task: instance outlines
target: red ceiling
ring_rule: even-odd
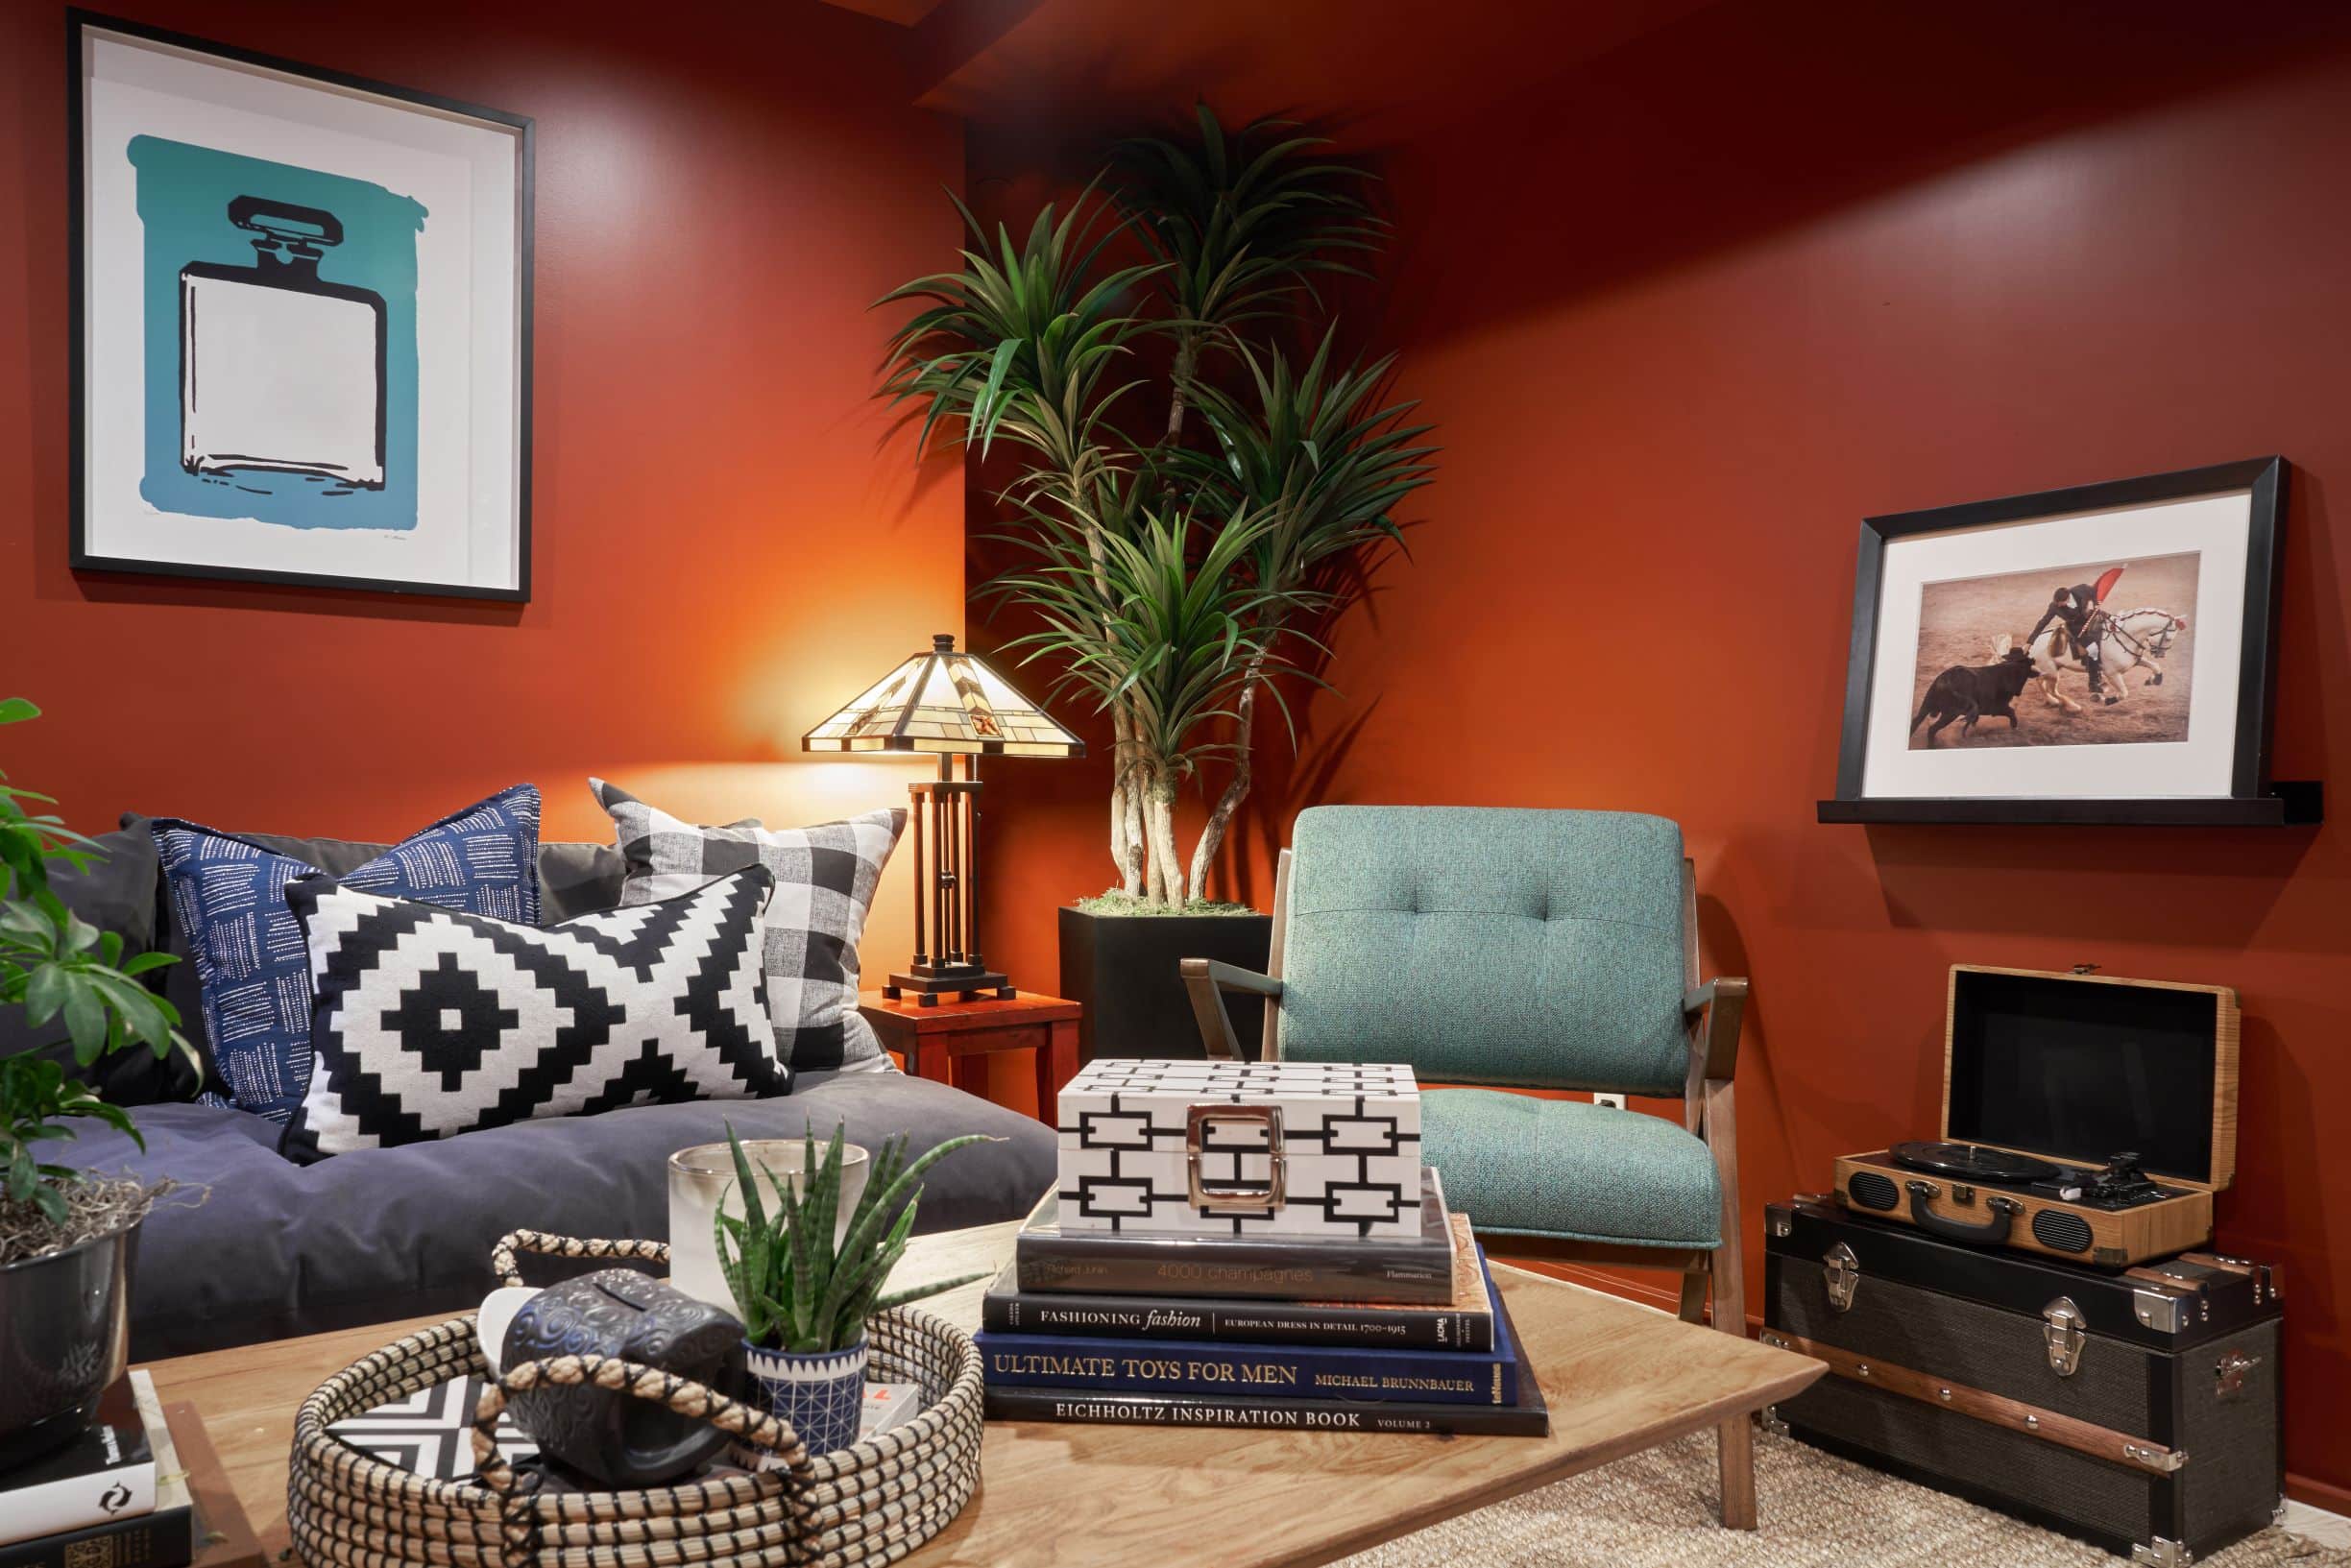
[[[944,0],[916,30],[924,59],[922,106],[984,122],[1086,122],[1131,112],[1133,106],[1178,104],[1204,97],[1230,122],[1275,111],[1308,114],[1355,145],[1382,145],[1419,128],[1459,118],[1709,6],[1705,0]]]

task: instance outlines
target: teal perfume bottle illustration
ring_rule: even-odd
[[[180,268],[182,467],[193,475],[284,474],[311,480],[326,495],[383,488],[385,479],[387,316],[379,292],[320,277],[321,261],[345,239],[342,221],[329,210],[239,194],[227,205],[227,222],[253,234],[251,266],[197,259]]]

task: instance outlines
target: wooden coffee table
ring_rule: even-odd
[[[1822,1363],[1563,1282],[1496,1264],[1493,1272],[1551,1410],[1548,1438],[1444,1437],[1311,1432],[990,1423],[984,1435],[982,1486],[955,1523],[907,1560],[921,1567],[1211,1562],[1229,1567],[1320,1564],[1788,1398],[1819,1377]],[[402,1334],[439,1319],[422,1318],[160,1362],[152,1367],[160,1397],[196,1403],[241,1502],[272,1558],[287,1545],[283,1500],[294,1410],[327,1376]],[[894,1279],[906,1283],[1003,1264],[1017,1227],[1008,1223],[918,1238]],[[981,1284],[923,1304],[947,1318],[975,1327]]]

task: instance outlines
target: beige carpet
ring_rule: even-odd
[[[1715,1520],[1716,1449],[1711,1434],[1686,1438],[1453,1520],[1346,1560],[1346,1568],[2114,1568],[2125,1560],[1936,1492],[1843,1461],[1787,1438],[1757,1434],[1759,1532],[1722,1532]],[[2273,1528],[2199,1562],[2197,1568],[2351,1568],[2351,1552],[2329,1549]]]

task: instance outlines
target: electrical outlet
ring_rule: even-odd
[[[1593,1094],[1592,1100],[1593,1105],[1622,1110],[1626,1108],[1625,1097],[1621,1094],[1604,1093]]]

